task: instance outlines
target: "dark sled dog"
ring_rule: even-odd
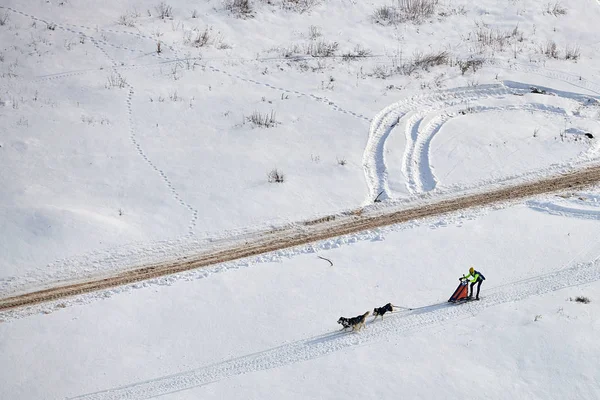
[[[351,327],[353,331],[357,330],[359,331],[365,326],[366,318],[371,312],[368,311],[362,315],[350,318],[340,317],[337,322],[343,326],[342,330],[346,331],[346,329]]]
[[[390,303],[388,303],[382,307],[374,308],[373,314],[374,316],[374,321],[379,315],[383,320],[383,315],[387,312],[393,312],[395,306]]]

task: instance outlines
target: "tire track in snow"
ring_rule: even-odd
[[[418,130],[413,130],[414,124],[421,119],[419,114],[415,114],[415,110],[430,110],[452,106],[464,103],[487,96],[497,91],[507,95],[511,92],[501,85],[483,85],[479,87],[450,89],[429,95],[419,95],[393,104],[380,111],[372,120],[366,147],[363,156],[363,165],[368,188],[367,202],[371,204],[373,200],[381,191],[383,195],[379,197],[383,200],[391,197],[387,177],[387,167],[385,159],[385,148],[386,142],[393,129],[406,117],[410,117],[405,132],[407,142],[403,160],[403,172],[407,175],[414,150],[414,146],[418,135]]]
[[[347,333],[335,332],[302,340],[257,353],[231,359],[204,367],[133,384],[69,398],[73,400],[142,400],[205,385],[240,375],[277,368],[325,356],[341,351],[346,351],[356,346],[392,339],[434,326],[477,314],[488,308],[537,296],[567,288],[600,280],[600,263],[597,259],[591,263],[579,265],[522,281],[518,283],[489,289],[483,301],[456,305],[444,303],[418,308],[410,312],[394,314],[385,320],[370,323],[359,333]]]
[[[417,136],[413,151],[412,162],[408,161],[407,169],[408,185],[416,192],[425,192],[433,190],[437,184],[437,180],[431,167],[430,158],[430,144],[434,137],[439,131],[445,123],[453,117],[448,114],[438,116],[427,124],[424,132]]]
[[[410,155],[410,161],[407,166],[408,169],[407,174],[408,184],[416,194],[433,190],[437,185],[438,181],[433,172],[430,160],[431,143],[435,136],[446,122],[462,114],[454,112],[434,116],[422,130],[416,136],[416,142],[413,146],[412,155]],[[551,115],[557,114],[562,116],[566,116],[567,112],[564,108],[545,105],[537,103],[530,103],[522,105],[511,105],[490,107],[488,106],[475,106],[469,107],[468,114],[475,114],[498,111],[523,111],[547,113]]]
[[[371,125],[368,140],[363,157],[363,163],[368,189],[367,203],[371,203],[378,194],[383,193],[379,198],[383,200],[392,197],[388,182],[388,173],[385,153],[387,140],[394,129],[401,125],[405,127],[404,133],[406,142],[402,160],[402,172],[406,178],[407,189],[413,194],[428,192],[436,188],[437,182],[430,165],[430,145],[433,138],[439,131],[444,123],[458,114],[444,113],[422,128],[422,122],[426,115],[436,112],[442,112],[449,107],[468,104],[473,101],[488,99],[499,99],[511,95],[530,93],[530,86],[517,82],[507,81],[500,85],[488,85],[472,88],[460,88],[443,91],[428,96],[421,95],[392,104],[376,115]],[[590,96],[548,89],[551,94],[589,104]],[[514,106],[509,110],[531,109],[531,105]],[[584,80],[584,85],[592,92],[595,85]],[[481,107],[469,107],[470,110],[477,111]],[[560,76],[555,71],[551,76]],[[564,113],[563,109],[555,112]],[[541,110],[543,106],[536,106]],[[567,79],[574,80],[573,76]]]
[[[441,128],[446,121],[459,114],[446,114],[439,117],[443,120],[431,127],[431,120],[422,131],[421,125],[425,116],[430,113],[459,105],[469,105],[471,101],[493,98],[497,99],[516,94],[523,94],[528,91],[510,91],[500,84],[495,87],[489,87],[481,91],[458,92],[453,100],[437,102],[428,107],[422,106],[420,113],[407,121],[406,132],[407,144],[403,157],[403,171],[407,179],[407,187],[410,193],[423,193],[434,189],[437,184],[437,180],[433,174],[429,160],[429,146],[433,137]],[[475,110],[474,107],[469,106],[469,110]]]

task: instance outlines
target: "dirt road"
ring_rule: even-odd
[[[146,266],[123,272],[82,282],[73,283],[0,299],[0,311],[44,302],[132,283],[202,267],[239,259],[361,231],[423,218],[435,216],[469,208],[485,206],[495,203],[522,199],[540,194],[580,189],[600,182],[600,166],[594,166],[570,173],[499,189],[443,200],[422,206],[386,212],[379,212],[375,215],[337,215],[315,221],[311,221],[285,229],[260,233],[244,242],[210,251],[186,259]]]

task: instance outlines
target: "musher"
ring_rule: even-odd
[[[458,280],[466,280],[471,282],[470,287],[470,293],[466,299],[472,299],[473,295],[474,289],[475,284],[477,284],[477,292],[475,300],[479,300],[480,289],[481,285],[485,278],[481,272],[477,271],[472,267],[470,267],[468,275],[464,275]]]

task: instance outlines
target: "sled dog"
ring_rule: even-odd
[[[352,331],[359,330],[365,325],[366,317],[371,313],[368,311],[362,315],[350,318],[340,317],[337,322],[343,326],[342,330],[346,330],[346,329],[351,327]]]
[[[382,307],[374,308],[374,311],[373,309],[374,321],[379,315],[383,320],[383,315],[387,312],[393,312],[395,306],[390,303],[388,303]]]

